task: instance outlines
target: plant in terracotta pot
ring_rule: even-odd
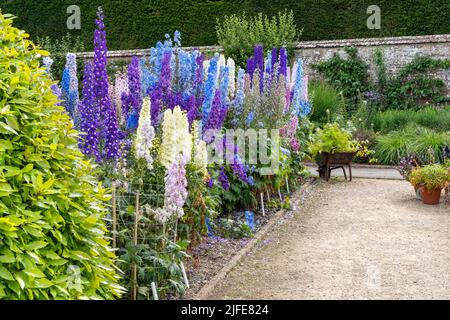
[[[434,205],[439,203],[442,189],[450,182],[450,174],[447,168],[441,165],[437,164],[433,164],[414,169],[410,175],[410,182],[415,186],[419,186],[422,200],[424,204]]]
[[[406,181],[411,182],[410,179],[412,171],[419,167],[420,167],[420,163],[418,159],[416,154],[413,153],[408,155],[400,160],[399,166],[398,170],[401,175]],[[421,196],[420,195],[419,185],[413,185],[416,193],[416,197],[418,200],[422,200]]]

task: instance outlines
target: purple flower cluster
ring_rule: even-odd
[[[221,184],[221,185],[224,190],[228,190],[230,187],[230,183],[228,178],[225,172],[225,170],[223,166],[220,168],[219,175],[218,179]]]
[[[91,64],[87,63],[85,66],[82,94],[83,98],[79,104],[78,109],[80,117],[80,130],[82,134],[80,137],[79,145],[82,152],[86,155],[94,157],[98,160],[100,160],[99,145],[99,134],[98,130],[100,122],[99,111],[98,105],[94,103],[94,79],[93,68]]]
[[[118,127],[116,109],[112,106],[109,94],[109,89],[107,69],[107,54],[106,35],[104,21],[104,16],[100,7],[97,13],[98,18],[95,21],[97,28],[94,33],[94,51],[93,74],[93,102],[100,115],[100,122],[94,124],[99,126],[100,130],[100,138],[103,140],[101,153],[95,149],[94,153],[99,154],[100,160],[105,160],[116,159],[120,156],[119,147],[120,147],[121,133]],[[96,147],[100,146],[97,143]]]
[[[137,119],[139,114],[142,103],[141,90],[141,74],[140,61],[135,55],[128,67],[128,84],[129,88],[128,93],[122,93],[122,112],[125,119],[129,119],[130,113],[136,115]]]

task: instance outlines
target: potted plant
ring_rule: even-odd
[[[406,181],[411,182],[410,180],[411,174],[416,168],[420,166],[416,155],[414,154],[410,154],[400,160],[399,166],[398,170],[401,175]],[[419,185],[414,185],[413,183],[413,186],[415,190],[416,195],[416,199],[421,200],[422,200],[420,193]]]
[[[330,171],[336,168],[343,168],[344,165],[348,165],[350,170],[350,181],[351,179],[351,170],[350,164],[358,149],[358,145],[356,141],[352,140],[351,135],[339,127],[338,123],[330,123],[321,128],[317,129],[312,138],[312,142],[310,146],[310,152],[313,158],[319,166],[319,173],[322,178],[329,179]]]
[[[450,182],[450,174],[447,168],[441,165],[437,164],[427,165],[428,166],[419,167],[413,170],[410,175],[410,181],[414,186],[418,186],[419,188],[423,203],[425,204],[434,205],[439,203],[442,189]]]

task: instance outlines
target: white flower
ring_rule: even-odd
[[[151,155],[152,142],[155,136],[155,132],[153,126],[151,125],[150,100],[147,96],[143,101],[143,105],[140,114],[136,137],[135,142],[135,154],[137,159],[146,159],[148,171],[149,170],[153,169],[153,159]]]

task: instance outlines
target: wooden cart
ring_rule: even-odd
[[[345,170],[345,166],[347,166],[349,171],[349,181],[352,181],[352,177],[351,164],[357,152],[342,152],[330,153],[324,152],[316,155],[316,161],[319,166],[318,173],[319,171],[319,176],[327,181],[329,181],[331,175],[331,171],[337,169],[342,169],[344,174],[345,179],[347,180],[347,175]]]

